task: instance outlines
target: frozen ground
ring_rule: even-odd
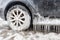
[[[28,32],[27,30],[27,32],[23,31],[20,31],[16,32],[18,31],[8,30],[8,26],[7,28],[8,24],[8,23],[2,19],[0,17],[0,40],[60,40],[60,34],[52,33],[45,34],[38,32],[36,32],[36,33],[32,31]]]

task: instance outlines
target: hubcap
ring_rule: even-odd
[[[19,8],[16,8],[10,11],[8,11],[7,15],[7,19],[9,23],[9,24],[13,30],[22,30],[23,28],[23,30],[28,28],[30,24],[30,17],[28,13],[23,10]],[[27,26],[27,24],[28,24],[28,25]]]

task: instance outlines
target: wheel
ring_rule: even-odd
[[[10,27],[14,30],[24,30],[29,28],[31,20],[31,16],[30,16],[29,12],[24,6],[20,5],[16,4],[18,5],[15,5],[11,7],[10,8],[7,13],[7,16],[6,17]]]

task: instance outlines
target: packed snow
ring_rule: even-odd
[[[3,19],[0,18],[0,40],[60,40],[60,34],[54,33],[49,33],[45,34],[40,32],[28,31],[15,31],[7,29],[10,28],[8,26],[8,22],[3,20]]]

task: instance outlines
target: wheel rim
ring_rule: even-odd
[[[18,7],[14,6],[17,8],[15,8],[10,11],[8,11],[7,15],[7,19],[11,28],[14,30],[23,30],[27,29],[30,25],[30,21],[31,19],[28,13],[29,12],[27,12],[23,10]],[[27,26],[27,24],[28,24],[28,25]]]

